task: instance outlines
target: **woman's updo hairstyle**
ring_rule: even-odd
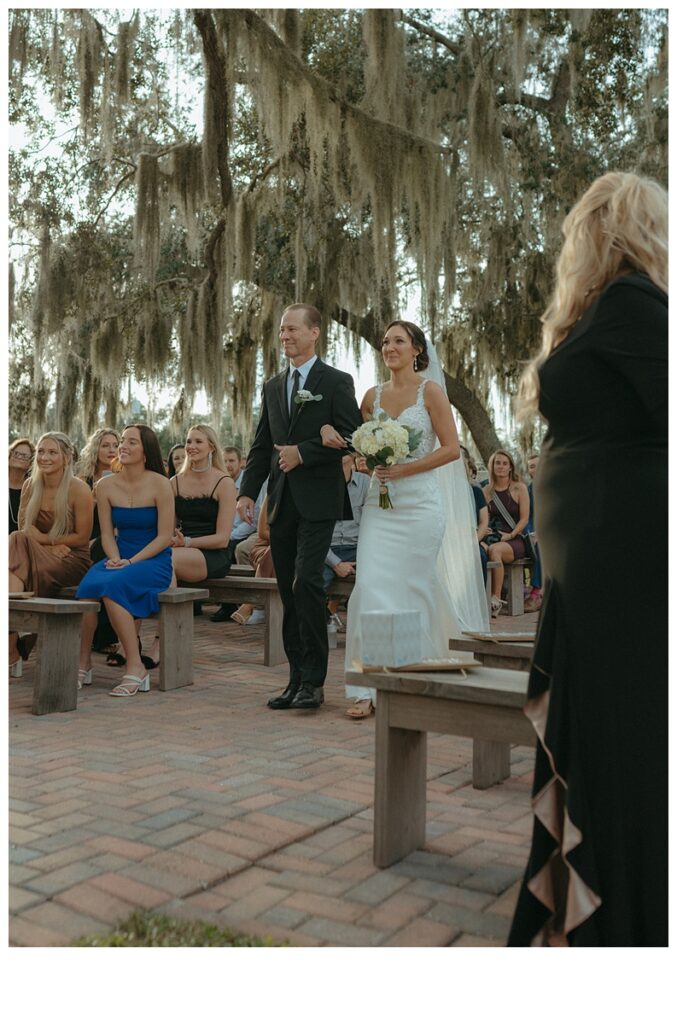
[[[391,327],[398,325],[402,327],[406,330],[410,337],[414,346],[418,350],[417,359],[417,367],[419,371],[427,369],[429,362],[429,358],[426,339],[424,333],[421,328],[414,323],[398,319],[390,322],[386,327],[384,331],[384,336]]]

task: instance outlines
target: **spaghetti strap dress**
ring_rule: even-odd
[[[175,476],[177,491],[175,498],[175,512],[179,527],[184,535],[193,538],[215,535],[219,506],[219,501],[213,495],[226,474],[218,479],[209,497],[204,495],[195,497],[184,496],[179,493],[180,473]],[[230,569],[232,558],[232,551],[230,547],[215,549],[200,549],[207,566],[207,578],[221,578],[227,575]]]
[[[118,569],[106,569],[106,558],[98,562],[88,571],[77,590],[76,597],[99,599],[106,597],[120,605],[136,618],[144,618],[157,613],[159,609],[158,595],[170,586],[172,575],[171,550],[169,546],[154,556]],[[117,544],[121,559],[131,558],[157,537],[157,508],[153,506],[143,507],[112,507],[112,522],[117,531]]]
[[[488,502],[489,518],[491,527],[510,534],[514,529],[505,519],[493,499]],[[512,497],[509,487],[505,490],[496,492],[506,510],[514,520],[516,525],[520,520],[519,503]],[[515,559],[522,559],[526,557],[525,545],[521,536],[505,542],[509,544],[513,552]]]

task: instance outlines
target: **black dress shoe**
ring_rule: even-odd
[[[318,709],[324,701],[324,692],[323,687],[313,687],[309,685],[305,685],[300,687],[290,706],[293,709]]]
[[[222,622],[229,621],[233,612],[236,611],[238,606],[234,604],[221,604],[219,610],[214,614],[210,616],[210,621],[215,622]]]
[[[282,709],[286,709],[290,708],[295,697],[299,690],[300,686],[299,682],[293,683],[290,682],[284,692],[276,697],[270,699],[267,703],[270,708],[275,710]]]

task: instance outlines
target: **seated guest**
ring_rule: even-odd
[[[216,434],[209,425],[197,424],[189,429],[185,447],[186,457],[178,471],[170,481],[175,501],[175,528],[172,543],[172,558],[175,576],[180,583],[194,584],[209,578],[220,578],[228,574],[232,559],[232,548],[230,544],[230,533],[234,516],[236,495],[232,478],[226,471],[223,457]],[[149,656],[150,668],[159,665],[159,635],[156,634]]]
[[[233,480],[238,495],[244,474],[244,465],[245,461],[239,448],[232,445],[223,448],[224,462],[226,470]],[[240,542],[256,533],[255,522],[249,523],[242,519],[236,511],[230,537],[233,556],[236,547]],[[215,622],[228,621],[237,609],[236,605],[229,603],[222,603],[217,612],[210,616],[210,621]]]
[[[167,477],[172,478],[179,471],[185,459],[185,445],[182,443],[177,443],[170,449],[166,460],[162,460],[166,463]]]
[[[24,485],[18,515],[18,530],[9,535],[9,592],[32,591],[36,596],[49,597],[56,595],[61,588],[78,584],[90,565],[89,542],[93,517],[93,504],[91,492],[85,483],[73,475],[73,445],[65,433],[49,432],[41,436],[36,447],[35,462],[29,478]],[[10,666],[27,657],[36,639],[31,634],[18,639],[17,633],[9,633],[9,660]]]
[[[9,445],[9,500],[8,533],[12,533],[18,529],[18,517],[22,488],[31,470],[35,447],[28,438],[18,438]]]
[[[472,489],[476,513],[477,533],[484,584],[487,580],[487,572],[488,554],[482,542],[490,532],[488,507],[482,488],[474,482],[477,477],[477,467],[466,447],[461,445],[461,452],[464,459],[467,476]]]
[[[104,427],[94,432],[87,441],[80,456],[76,471],[77,476],[85,481],[93,492],[94,500],[94,515],[92,531],[90,539],[90,556],[93,562],[101,560],[105,555],[100,540],[100,529],[96,499],[95,486],[102,477],[113,472],[116,464],[120,439],[119,433],[112,428]],[[124,658],[117,653],[118,639],[108,619],[105,607],[102,603],[99,614],[97,627],[93,640],[93,649],[110,655],[107,664],[124,664]]]
[[[335,525],[329,550],[326,557],[323,572],[323,581],[326,592],[335,576],[347,578],[355,575],[358,536],[362,510],[368,492],[370,481],[369,475],[356,471],[353,454],[345,454],[342,459],[343,470],[353,515],[353,519],[339,520]],[[329,600],[328,605],[328,612],[337,619],[338,600]]]
[[[526,486],[519,479],[512,456],[504,450],[498,450],[490,456],[488,467],[489,482],[483,491],[488,504],[491,531],[483,541],[490,560],[501,563],[492,571],[492,583],[491,610],[492,617],[497,617],[502,606],[501,595],[504,578],[504,565],[525,557],[525,545],[521,535],[527,524],[529,515],[529,498]]]
[[[236,491],[233,479],[227,472],[215,432],[208,425],[198,424],[189,429],[185,446],[186,457],[181,468],[170,482],[175,498],[176,527],[172,544],[174,567],[177,579],[189,583],[196,583],[208,578],[219,578],[227,575],[232,560],[231,533],[235,512]]]
[[[251,545],[248,554],[249,563],[255,568],[255,577],[275,578],[275,572],[270,549],[270,534],[267,519],[267,496],[265,496],[259,512],[257,524],[257,531],[254,535],[255,543]],[[230,617],[241,625],[254,624],[263,621],[263,617],[256,616],[257,610],[253,604],[247,603],[241,605]],[[248,543],[248,539],[244,543]]]
[[[531,578],[531,591],[525,602],[525,611],[539,611],[542,601],[542,574],[540,554],[535,533],[534,504],[533,487],[539,459],[539,452],[531,452],[527,458],[527,469],[532,481],[528,484],[528,491],[530,504],[529,519],[527,526],[527,532],[533,535],[532,538],[534,550],[536,557],[530,570]]]
[[[158,594],[167,589],[172,579],[171,545],[174,520],[174,498],[171,486],[165,474],[161,451],[154,430],[143,424],[132,424],[123,431],[119,451],[120,472],[99,480],[97,491],[102,546],[107,557],[92,567],[82,581],[75,596],[81,599],[103,599],[109,618],[121,642],[126,660],[127,671],[120,684],[111,691],[112,696],[127,697],[150,689],[150,681],[139,650],[135,618],[145,618],[159,611]],[[96,625],[96,614],[86,614],[83,619],[78,686],[92,684],[91,641]]]

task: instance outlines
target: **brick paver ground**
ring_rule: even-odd
[[[262,628],[210,623],[206,615],[195,620],[195,686],[161,694],[153,671],[151,692],[125,700],[107,696],[124,671],[105,667],[103,656],[95,655],[94,684],[81,692],[77,712],[36,717],[31,714],[32,662],[9,687],[10,793],[10,944],[23,946],[68,945],[80,936],[106,930],[135,907],[208,920],[254,935],[266,935],[300,946],[488,946],[504,944],[528,852],[533,751],[513,749],[511,779],[484,792],[471,789],[471,741],[441,736],[429,736],[427,845],[385,871],[372,864],[374,718],[357,724],[343,716],[343,648],[332,652],[323,708],[318,712],[272,712],[264,706],[269,696],[285,687],[286,666],[262,667]],[[535,614],[516,619],[501,616],[497,629],[534,627]],[[144,639],[153,631],[153,623],[144,625]]]

